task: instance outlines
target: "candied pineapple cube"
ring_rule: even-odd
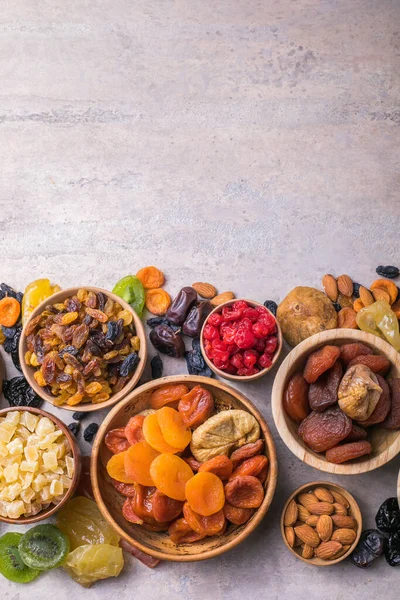
[[[24,454],[27,462],[34,462],[38,461],[39,455],[36,445],[27,445],[24,450]]]
[[[25,504],[29,503],[34,499],[36,494],[35,494],[34,490],[30,487],[28,487],[28,488],[22,491],[21,490],[20,496],[23,501]]]
[[[6,422],[10,423],[16,427],[19,424],[20,420],[20,412],[18,411],[11,411],[9,412],[8,412],[5,418],[5,422]]]
[[[67,455],[65,458],[66,468],[68,477],[71,478],[73,477],[75,469],[74,460],[72,457]]]
[[[43,507],[41,503],[37,501],[31,504],[31,515],[34,516],[40,512],[42,512],[41,511]]]
[[[44,468],[48,470],[52,470],[56,469],[58,465],[57,456],[56,452],[48,451],[49,452],[44,452],[42,456]]]
[[[64,474],[60,477],[60,481],[62,482],[64,488],[69,489],[71,486],[72,481],[71,478],[70,478]]]
[[[50,485],[47,485],[41,489],[39,493],[39,497],[41,502],[45,503],[50,501],[52,497],[52,495],[50,492]]]
[[[0,441],[0,457],[4,457],[8,456],[8,451],[6,443],[4,441]]]
[[[43,474],[38,474],[34,479],[32,483],[32,489],[36,492],[40,492],[41,489],[46,485],[47,481]]]
[[[35,475],[31,472],[27,472],[20,480],[21,484],[23,490],[26,489],[31,486],[34,476]]]
[[[61,481],[59,480],[53,480],[50,485],[50,493],[52,497],[61,495],[63,492],[63,485]]]
[[[22,489],[20,483],[17,482],[13,484],[8,486],[8,492],[9,500],[15,500],[20,494]]]
[[[16,500],[12,502],[10,502],[7,506],[7,514],[9,518],[16,519],[20,517],[25,512],[25,508],[24,504],[22,500]]]
[[[7,509],[7,503],[3,501],[0,501],[0,514],[2,517],[6,517],[8,516]]]
[[[27,428],[30,432],[34,432],[36,427],[39,420],[39,416],[33,414],[27,411],[24,411],[21,416],[20,423],[22,425]]]
[[[28,438],[26,442],[27,442],[27,445],[38,445],[39,441],[40,443],[40,439],[39,437],[36,433],[32,433]]]
[[[20,425],[17,426],[16,433],[24,442],[26,442],[30,434],[29,430],[24,426],[20,424]]]
[[[64,441],[60,442],[60,441],[55,444],[56,448],[57,457],[58,459],[62,459],[64,456],[67,450],[67,447],[65,446],[68,446],[68,450],[69,450],[69,446],[67,442],[64,437]]]
[[[35,431],[37,435],[41,438],[42,438],[51,433],[55,430],[55,426],[53,422],[47,417],[41,417],[38,423],[37,423]]]
[[[13,439],[7,444],[7,448],[10,455],[15,455],[22,454],[24,449],[23,445],[23,441],[21,438],[17,437]]]
[[[30,472],[34,473],[38,471],[39,465],[39,463],[35,461],[29,462],[31,461],[22,461],[20,466],[20,470],[24,472]]]
[[[6,444],[10,442],[14,434],[16,429],[16,425],[14,425],[11,423],[5,420],[0,425],[0,441],[2,441],[6,443]]]
[[[18,481],[19,469],[20,468],[18,464],[11,464],[13,465],[5,466],[3,474],[5,479],[7,483],[12,483]]]

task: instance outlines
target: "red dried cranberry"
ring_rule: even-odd
[[[238,369],[243,368],[244,364],[243,362],[243,358],[242,354],[238,352],[232,355],[230,361],[233,366]]]
[[[273,355],[273,354],[277,348],[278,344],[278,338],[275,336],[271,336],[266,340],[265,345],[265,353],[268,354]]]
[[[255,308],[256,311],[257,309],[257,312],[261,314],[266,314],[264,313],[268,312],[266,308],[267,307],[257,305]]]
[[[242,312],[248,308],[248,305],[246,301],[244,300],[236,300],[232,305],[235,310],[240,311]]]
[[[254,335],[248,330],[244,328],[240,328],[236,333],[235,338],[235,342],[239,348],[244,349],[251,348],[253,345],[255,341]]]
[[[255,309],[251,307],[247,307],[243,312],[243,317],[250,319],[252,322],[256,322],[259,317],[259,312]]]
[[[243,317],[239,323],[239,327],[237,328],[247,329],[248,331],[252,331],[252,328],[253,324],[249,318],[245,317]]]
[[[236,344],[228,344],[227,346],[227,350],[230,355],[234,354],[239,350]]]
[[[223,339],[226,343],[230,344],[234,342],[236,332],[236,328],[225,326],[222,331],[220,330]]]
[[[259,372],[259,369],[255,368],[248,368],[244,367],[246,368],[238,369],[237,374],[243,376],[248,376],[253,375]]]
[[[258,362],[258,363],[263,369],[268,368],[272,365],[272,363],[271,356],[267,354],[263,354],[259,357]]]
[[[218,327],[222,324],[223,320],[223,318],[221,314],[217,313],[214,313],[208,318],[207,323],[208,324],[215,326],[213,327]]]
[[[252,329],[254,335],[258,338],[266,337],[275,331],[276,327],[276,322],[273,316],[268,313],[261,314],[257,322],[253,324]]]
[[[253,349],[255,350],[260,354],[262,354],[264,352],[265,344],[266,343],[264,338],[258,338],[260,339],[255,339],[255,344],[254,342]]]
[[[205,340],[209,340],[211,341],[220,337],[218,329],[214,326],[209,324],[206,324],[204,328],[204,333],[203,335]]]
[[[229,307],[224,307],[222,310],[222,316],[224,321],[227,322],[234,321],[241,318],[242,312],[244,311],[238,310],[233,309],[235,308]]]
[[[229,360],[223,360],[214,355],[213,356],[213,362],[216,367],[221,370],[225,370],[229,365]]]
[[[243,354],[243,362],[245,367],[250,368],[254,367],[259,357],[258,353],[254,350],[252,349],[248,349],[250,350],[245,350]]]
[[[230,363],[229,362],[225,368],[224,367],[224,372],[231,374],[237,374],[237,369]]]
[[[225,341],[217,338],[214,338],[211,343],[213,350],[227,351],[227,345]]]

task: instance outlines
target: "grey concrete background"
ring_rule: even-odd
[[[377,264],[399,263],[399,101],[400,5],[398,0],[163,0],[69,0],[2,0],[0,16],[0,278],[20,289],[41,275],[63,285],[90,284],[111,288],[120,277],[153,263],[165,270],[172,295],[183,285],[202,279],[262,302],[267,298],[281,300],[295,284],[318,285],[324,272],[346,273],[369,285]],[[234,551],[212,561],[190,565],[162,564],[153,572],[129,557],[122,578],[98,584],[84,594],[84,598],[191,599],[240,600],[248,596],[334,600],[353,597],[397,599],[399,574],[382,560],[365,573],[347,563],[319,570],[299,562],[284,547],[277,524],[283,503],[295,486],[327,476],[304,465],[284,447],[272,422],[270,403],[272,374],[255,384],[238,386],[255,402],[269,421],[277,446],[280,471],[278,488],[270,513],[254,535]],[[380,502],[394,493],[399,459],[383,468],[358,477],[331,477],[355,494],[369,527]],[[66,599],[83,592],[59,570],[23,588],[2,579],[1,592],[11,600]],[[165,361],[166,375],[185,371],[183,362]]]

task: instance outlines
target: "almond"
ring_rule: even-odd
[[[341,493],[337,491],[332,489],[331,492],[335,500],[335,502],[341,504],[347,509],[351,506],[350,505],[347,499]]]
[[[337,282],[334,276],[330,274],[327,274],[323,276],[322,280],[322,284],[324,288],[325,293],[332,302],[336,302],[338,295],[338,287]]]
[[[330,516],[326,515],[321,515],[319,518],[316,526],[316,530],[321,540],[321,541],[325,542],[330,540],[332,535],[333,527],[333,522]]]
[[[228,291],[220,294],[214,297],[210,300],[210,303],[215,307],[235,298],[234,292]]]
[[[314,548],[311,546],[307,544],[305,544],[302,550],[302,557],[306,559],[310,559],[313,558],[314,554]]]
[[[343,528],[339,528],[334,531],[331,538],[332,540],[337,541],[344,545],[351,544],[355,541],[356,537],[356,533],[353,529]]]
[[[285,527],[285,536],[289,546],[293,548],[295,541],[295,533],[293,527]]]
[[[350,516],[346,516],[337,514],[333,514],[331,517],[333,522],[336,527],[340,528],[344,528],[357,529],[357,524],[356,520],[352,517]]]
[[[345,295],[343,296],[351,297],[353,293],[353,283],[351,279],[348,275],[342,274],[344,275],[340,275],[337,279],[337,282],[338,288],[341,294]]]
[[[298,517],[299,521],[305,522],[311,515],[309,511],[303,506],[301,505],[297,505],[298,511]]]
[[[338,551],[332,558],[332,559],[336,559],[339,558],[348,552],[351,547],[351,545],[344,545],[341,550]]]
[[[374,303],[374,299],[371,293],[368,289],[363,286],[360,286],[359,291],[359,295],[362,302],[364,306],[368,306]]]
[[[321,501],[333,503],[335,501],[333,496],[331,492],[327,489],[323,487],[316,487],[318,488],[314,488],[313,492],[316,497]]]
[[[297,547],[303,545],[303,541],[295,534],[294,548],[295,547]]]
[[[324,560],[328,560],[333,558],[338,552],[342,550],[342,545],[339,541],[332,541],[322,542],[315,550],[315,555],[319,558]]]
[[[315,528],[320,517],[317,515],[311,515],[311,516],[307,518],[305,522],[309,525]]]
[[[314,548],[318,546],[320,542],[320,539],[316,531],[308,525],[304,524],[295,528],[295,532],[298,537],[306,544],[310,545]]]
[[[284,519],[284,525],[288,527],[293,525],[296,523],[298,516],[298,507],[294,499],[292,500],[291,500],[285,512]]]
[[[336,502],[333,504],[334,508],[334,513],[338,515],[347,516],[347,509],[340,503]]]
[[[318,515],[329,515],[333,513],[335,509],[333,504],[328,502],[317,502],[309,507],[309,511],[311,514]]]
[[[208,283],[200,282],[196,282],[192,284],[192,286],[201,297],[208,299],[211,299],[215,297],[217,293],[216,287]]]
[[[309,506],[318,502],[318,498],[312,493],[302,493],[298,495],[297,499],[298,503],[299,503],[306,508],[309,509]]]
[[[378,287],[373,290],[372,289],[372,294],[375,301],[382,300],[384,300],[390,303],[390,296],[388,292],[384,289]]]

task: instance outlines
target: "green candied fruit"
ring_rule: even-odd
[[[141,281],[136,276],[128,275],[117,282],[113,289],[113,293],[120,297],[128,303],[138,315],[140,318],[142,314],[145,302],[145,290]]]
[[[117,577],[120,573],[124,565],[122,548],[107,544],[96,544],[94,545],[85,545],[79,547],[69,554],[63,567],[74,580],[84,587],[88,587],[96,581],[112,577]]]

